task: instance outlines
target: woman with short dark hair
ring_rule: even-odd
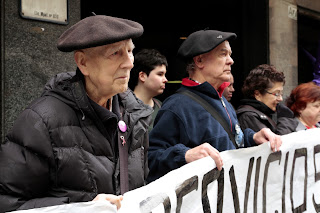
[[[292,111],[285,106],[278,103],[283,102],[283,87],[285,83],[285,77],[283,73],[278,71],[274,66],[266,64],[262,64],[251,70],[244,82],[242,89],[245,99],[241,100],[241,104],[237,111],[238,120],[242,129],[250,128],[256,131],[266,127],[271,129],[274,133],[282,135],[287,134],[294,131],[295,126],[297,122],[294,119]]]
[[[301,84],[294,89],[291,93],[287,100],[287,105],[293,112],[298,122],[296,129],[296,131],[304,130],[314,128],[319,128],[320,126],[317,122],[320,122],[320,87],[311,81],[310,83]]]

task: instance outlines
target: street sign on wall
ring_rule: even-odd
[[[53,0],[55,1],[49,0],[20,0],[20,13],[21,17],[28,19],[32,19],[42,21],[51,22],[59,24],[68,24],[68,0]]]

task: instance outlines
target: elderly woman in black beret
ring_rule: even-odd
[[[242,89],[243,95],[246,97],[240,101],[241,106],[236,110],[239,122],[242,129],[250,128],[256,131],[267,127],[277,134],[282,135],[293,132],[297,123],[291,110],[284,105],[280,104],[283,100],[283,87],[285,83],[285,77],[283,73],[278,71],[274,66],[266,64],[262,64],[251,70],[244,82]]]
[[[108,200],[120,207],[122,196],[118,196],[130,190],[143,186],[148,173],[147,155],[148,143],[148,126],[151,118],[152,108],[145,105],[133,95],[132,91],[127,90],[130,71],[133,66],[134,59],[133,54],[134,45],[132,39],[141,36],[144,28],[138,23],[124,19],[98,15],[86,18],[74,25],[61,35],[58,42],[58,49],[65,52],[74,52],[74,56],[77,67],[76,73],[63,73],[58,75],[49,82],[42,96],[34,101],[20,114],[11,131],[1,145],[0,150],[0,212],[63,204],[67,203],[97,200]]]

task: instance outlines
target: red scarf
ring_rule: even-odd
[[[183,79],[182,80],[182,85],[189,87],[200,85],[201,84],[197,82],[189,79],[190,78],[185,78]],[[219,95],[219,97],[223,97],[222,96],[224,89],[230,85],[230,82],[224,82],[218,89],[218,91],[217,91]]]

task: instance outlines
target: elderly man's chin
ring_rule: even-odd
[[[229,81],[231,77],[231,73],[232,72],[228,71],[224,73],[224,79],[225,81]]]
[[[128,81],[124,81],[122,80],[118,82],[117,83],[117,91],[118,93],[122,93],[126,91],[128,88]]]

